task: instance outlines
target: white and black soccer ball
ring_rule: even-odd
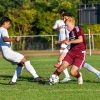
[[[51,75],[51,78],[50,76],[49,81],[50,85],[51,85],[55,84],[59,82],[59,77],[55,75]]]

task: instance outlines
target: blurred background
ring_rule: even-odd
[[[59,47],[59,46],[54,44],[54,41],[57,40],[58,36],[58,33],[54,31],[53,30],[52,28],[54,24],[57,19],[60,19],[60,14],[59,12],[63,9],[70,12],[74,15],[76,19],[77,25],[81,25],[84,30],[85,36],[86,34],[87,49],[89,49],[89,37],[88,33],[89,33],[88,29],[90,29],[90,31],[92,34],[90,38],[91,38],[91,49],[94,50],[99,50],[100,48],[100,12],[99,14],[100,8],[100,0],[0,0],[0,18],[3,16],[9,16],[12,21],[12,26],[9,30],[10,35],[11,37],[16,36],[21,36],[21,40],[20,43],[12,43],[12,46],[14,50],[49,50],[53,51],[58,49]]]

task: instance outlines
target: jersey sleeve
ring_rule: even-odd
[[[58,27],[58,21],[56,21],[53,27],[53,29],[57,29]]]
[[[1,35],[2,33],[2,37],[10,37],[8,35],[8,31],[6,30],[2,30]]]
[[[80,27],[76,27],[76,31],[78,36],[82,36],[83,34],[83,32],[81,28]]]

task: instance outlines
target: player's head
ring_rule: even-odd
[[[64,20],[64,16],[62,15],[67,11],[65,9],[61,9],[59,12],[62,19]]]
[[[70,31],[72,31],[75,26],[75,18],[73,17],[69,17],[71,18],[67,19],[65,23],[66,23],[66,28]]]
[[[71,17],[73,17],[73,15],[71,13],[67,12],[63,13],[62,15],[64,19],[64,22]]]
[[[2,17],[0,21],[0,26],[2,26],[7,29],[10,27],[11,19],[7,17]]]

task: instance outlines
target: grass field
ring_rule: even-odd
[[[99,83],[96,75],[86,70],[85,68],[83,69],[82,70],[84,80],[84,84],[80,86],[79,84],[78,86],[76,79],[72,77],[72,81],[68,82],[70,83],[62,84],[58,84],[50,86],[48,85],[44,85],[37,83],[33,83],[31,80],[32,78],[30,74],[24,69],[21,76],[18,80],[16,85],[12,86],[7,84],[10,80],[13,74],[15,69],[15,65],[13,65],[6,61],[1,58],[0,59],[0,100],[100,100],[100,83]],[[43,77],[49,77],[55,69],[53,66],[56,62],[57,60],[57,56],[46,56],[40,57],[41,56],[37,57],[27,57],[31,60],[32,66],[33,64],[35,68],[39,75]],[[91,56],[87,56],[86,62],[90,63],[92,65],[99,70],[100,70],[100,55],[93,55],[90,57]],[[64,77],[63,74],[60,77],[61,80]]]

